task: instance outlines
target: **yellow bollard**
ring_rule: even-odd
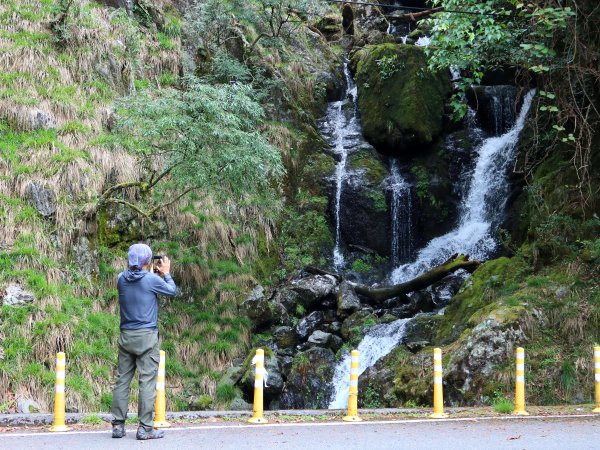
[[[591,412],[600,413],[600,346],[594,346],[594,370],[595,392],[595,409]]]
[[[524,365],[524,349],[520,346],[516,351],[516,378],[515,401],[515,409],[513,412],[514,415],[524,415],[526,416],[530,414],[525,410],[525,393],[524,395],[525,388]]]
[[[443,399],[442,370],[442,352],[440,348],[435,348],[433,360],[434,360],[434,412],[428,417],[433,418],[446,418],[449,416],[444,413]]]
[[[264,376],[266,372],[264,368],[264,349],[257,349],[256,354],[252,361],[255,366],[255,375],[253,413],[253,417],[248,420],[249,423],[258,424],[269,423],[263,416],[263,388]]]
[[[155,407],[154,428],[167,428],[172,425],[166,420],[166,405],[165,382],[165,351],[160,350],[160,355],[159,364],[156,382],[156,394]]]
[[[54,413],[54,418],[52,427],[50,427],[49,431],[56,432],[71,430],[65,424],[65,375],[66,365],[64,352],[58,352],[56,358],[56,379],[55,390]]]
[[[359,351],[353,350],[351,354],[350,382],[348,404],[348,410],[347,415],[343,417],[343,421],[352,422],[358,422],[363,420],[357,414],[358,381],[359,373]]]

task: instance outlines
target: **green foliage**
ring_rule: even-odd
[[[352,270],[356,272],[365,273],[369,272],[372,270],[372,266],[361,259],[360,258],[355,260],[352,264]]]
[[[66,46],[70,40],[71,36],[70,27],[75,16],[79,15],[80,11],[80,6],[78,2],[74,0],[57,0],[54,6],[53,13],[54,18],[51,23],[50,27],[54,35],[53,41],[60,46]]]
[[[398,55],[394,54],[395,55],[385,55],[376,61],[378,67],[380,72],[379,73],[382,80],[386,80],[391,77],[401,69],[400,65],[398,61]]]
[[[185,91],[161,89],[153,91],[148,90],[118,102],[117,113],[119,118],[115,134],[105,138],[105,143],[121,146],[136,156],[147,170],[151,183],[160,180],[162,176],[169,174],[169,187],[182,190],[199,189],[220,198],[235,196],[239,198],[270,190],[272,180],[281,176],[283,169],[278,150],[269,144],[257,129],[263,117],[263,111],[259,104],[252,99],[252,90],[246,85],[207,85],[194,77],[185,79]],[[161,167],[156,171],[157,156],[161,155]]]
[[[492,404],[494,411],[499,413],[506,414],[512,413],[514,410],[514,402],[507,398],[499,391],[495,391],[492,400]]]
[[[216,391],[216,397],[218,401],[223,403],[227,403],[233,400],[238,396],[238,392],[237,388],[233,385],[229,384],[218,384]]]
[[[460,91],[453,99],[452,105],[455,109],[455,119],[461,118],[467,110],[462,99],[462,93],[473,84],[479,84],[486,70],[499,66],[520,66],[538,73],[548,72],[559,63],[552,44],[557,35],[565,29],[567,21],[574,16],[574,11],[569,7],[548,7],[544,4],[522,3],[518,0],[503,1],[497,0],[482,2],[475,0],[433,0],[433,6],[441,6],[449,10],[466,10],[476,14],[463,14],[441,13],[426,21],[431,28],[432,43],[426,50],[430,58],[430,66],[435,69],[448,69],[453,66],[468,74],[460,80]]]
[[[89,414],[91,415],[86,415],[81,421],[82,424],[91,425],[101,425],[103,422],[102,418],[97,414]]]

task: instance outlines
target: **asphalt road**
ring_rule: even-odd
[[[230,424],[208,424],[167,430],[165,439],[150,441],[135,441],[135,428],[128,428],[128,435],[122,439],[112,439],[109,431],[54,433],[0,433],[0,449],[21,450],[36,449],[158,449],[162,450],[213,449],[299,450],[322,449],[326,450],[373,449],[381,450],[394,449],[461,449],[508,449],[529,450],[600,449],[600,416],[590,417],[582,417],[499,419],[449,419],[437,421],[426,420],[365,422],[359,424],[329,423],[270,424],[264,425]]]

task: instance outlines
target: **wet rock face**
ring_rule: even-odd
[[[332,392],[332,387],[330,384],[336,362],[335,356],[332,350],[320,347],[315,347],[296,355],[293,361],[289,376],[283,392],[280,397],[280,407],[284,409],[297,409],[301,408],[310,409],[316,409],[327,408]]]
[[[446,369],[444,378],[447,386],[448,396],[457,403],[462,404],[480,401],[481,391],[487,378],[492,375],[495,366],[505,362],[514,355],[514,350],[518,344],[525,341],[526,337],[521,329],[503,326],[493,318],[488,318],[474,328],[464,343],[457,351],[453,352]],[[465,392],[469,392],[473,398],[465,399]]]
[[[356,173],[347,177],[344,183],[340,205],[340,224],[343,243],[357,245],[371,249],[382,255],[390,255],[391,228],[390,223],[391,222],[383,188],[370,185],[360,173]],[[333,201],[330,207],[333,218],[335,213],[335,205]]]
[[[341,347],[343,343],[342,339],[337,336],[333,334],[317,330],[311,334],[307,342],[312,347],[323,347],[333,349],[331,350],[336,351]]]
[[[508,131],[515,121],[517,108],[517,90],[515,86],[509,85],[497,85],[495,86],[480,86],[472,87],[467,93],[467,98],[471,107],[476,110],[479,121],[485,131],[495,135],[499,135]]]
[[[25,305],[29,303],[33,303],[35,299],[34,294],[24,289],[18,284],[10,284],[0,291],[0,305],[12,306],[16,307]]]
[[[45,187],[38,183],[34,182],[29,184],[26,190],[27,197],[37,211],[43,216],[47,218],[53,216],[56,211],[56,195],[53,190]]]

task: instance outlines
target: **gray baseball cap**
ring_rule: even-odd
[[[128,253],[128,263],[129,267],[136,266],[141,269],[145,264],[146,265],[151,261],[152,257],[152,251],[148,245],[142,243],[138,243],[130,246]]]

